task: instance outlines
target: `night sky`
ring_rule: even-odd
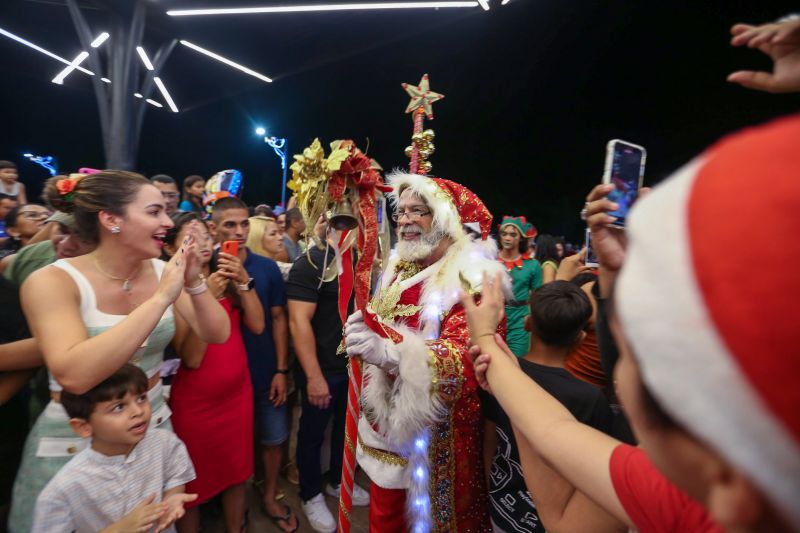
[[[589,189],[600,179],[607,140],[620,137],[648,148],[647,184],[654,184],[725,133],[799,110],[800,97],[760,94],[724,82],[731,70],[768,67],[769,63],[759,52],[729,47],[729,27],[736,22],[767,22],[799,8],[796,2],[698,0],[677,2],[629,1],[514,0],[505,6],[494,0],[489,13],[480,9],[394,12],[366,12],[170,18],[165,9],[280,4],[289,1],[163,0],[150,2],[144,45],[152,55],[161,43],[173,36],[189,40],[275,78],[269,85],[178,45],[161,75],[182,112],[150,108],[145,119],[137,170],[146,175],[165,172],[179,180],[189,174],[208,175],[232,167],[244,172],[247,203],[277,203],[281,174],[278,157],[252,132],[258,124],[289,140],[290,153],[297,153],[317,136],[324,142],[351,137],[386,169],[408,165],[402,150],[409,144],[412,126],[401,82],[417,83],[424,72],[431,76],[431,88],[447,97],[434,105],[435,121],[425,123],[437,132],[433,174],[466,184],[483,199],[496,216],[525,214],[544,233],[562,234],[577,239],[583,229],[577,214]],[[21,159],[24,151],[57,156],[62,171],[104,166],[96,106],[89,76],[74,72],[61,87],[49,82],[64,65],[0,36],[1,109],[0,158],[18,161],[23,179],[35,196],[47,174],[43,169]],[[0,26],[71,60],[81,49],[66,8],[55,0],[1,0]],[[95,34],[108,28],[102,3],[84,2],[86,16]]]

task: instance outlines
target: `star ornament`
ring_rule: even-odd
[[[422,108],[429,119],[433,119],[432,104],[440,99],[445,98],[443,94],[437,93],[430,90],[429,85],[429,79],[427,74],[424,74],[418,86],[415,86],[404,82],[402,86],[411,98],[410,102],[405,113],[412,113],[417,109]]]

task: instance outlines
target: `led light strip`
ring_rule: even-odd
[[[55,84],[63,85],[64,79],[84,61],[89,56],[89,52],[82,51],[71,63],[69,66],[64,69],[51,80]],[[92,48],[96,48],[103,44],[110,36],[107,32],[103,32],[94,39],[90,45]]]
[[[67,65],[72,66],[72,62],[24,39],[12,33],[0,28],[0,35],[3,35],[50,57]],[[77,65],[73,68],[90,75],[94,75],[93,72]]]
[[[164,99],[169,107],[174,113],[178,113],[179,111],[171,96],[167,90],[162,80],[158,77],[154,77],[154,81],[161,93]]]
[[[155,69],[145,51],[142,46],[136,46],[136,50],[142,61],[142,62],[147,70],[152,71]]]
[[[266,82],[271,83],[272,79],[266,76],[244,66],[217,54],[185,40],[181,40],[180,43],[185,46],[210,57],[259,79]]]
[[[456,8],[474,8],[487,2],[487,0],[479,1],[447,1],[399,2],[331,4],[310,5],[253,7],[170,10],[166,13],[171,16],[223,15],[238,14],[255,14],[301,12],[330,11],[373,10],[398,9],[415,9]],[[483,8],[488,10],[488,4]]]

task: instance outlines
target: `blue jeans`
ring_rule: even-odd
[[[328,409],[321,409],[312,405],[308,401],[305,376],[300,370],[297,374],[297,384],[302,392],[302,412],[299,422],[296,452],[300,486],[300,496],[303,501],[308,501],[322,492],[322,476],[320,460],[325,431],[331,416],[333,416],[333,424],[331,439],[329,481],[336,487],[340,481],[343,457],[345,421],[348,389],[348,377],[347,373],[324,375],[332,397]]]

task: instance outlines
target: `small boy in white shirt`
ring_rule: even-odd
[[[56,474],[39,495],[35,508],[33,532],[90,532],[115,533],[125,531],[174,531],[173,523],[184,515],[183,503],[193,501],[197,496],[184,493],[184,485],[195,478],[195,472],[184,444],[170,431],[155,428],[148,430],[151,414],[151,406],[147,395],[148,379],[142,370],[135,366],[128,364],[83,395],[61,392],[61,402],[71,419],[69,424],[79,436],[92,439],[91,446],[80,452]]]

